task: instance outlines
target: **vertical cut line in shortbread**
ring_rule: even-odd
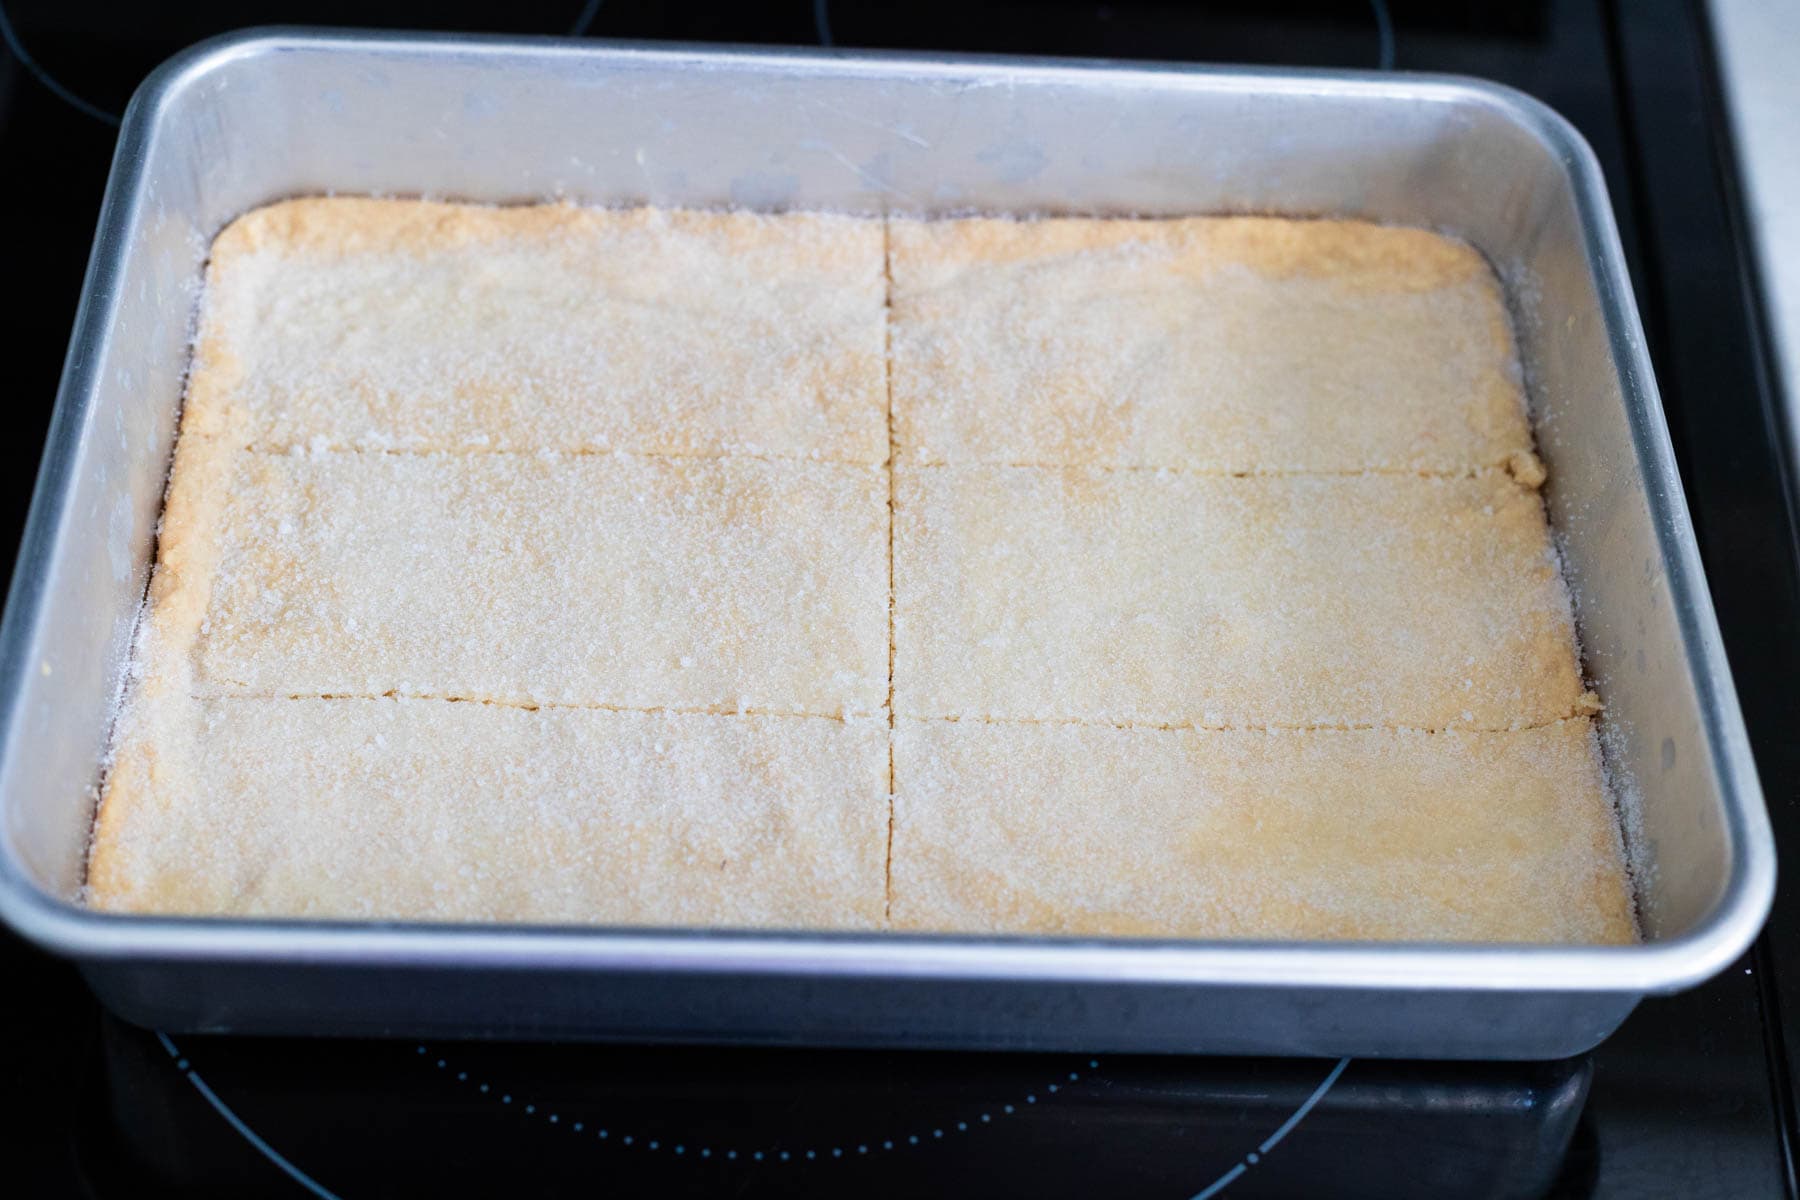
[[[894,565],[895,561],[895,474],[897,449],[894,420],[892,321],[893,284],[891,254],[891,221],[885,214],[882,219],[883,233],[883,268],[885,291],[883,311],[888,450],[885,466],[888,486],[888,555],[887,559],[888,683],[885,707],[888,720],[888,818],[886,856],[884,867],[884,920],[891,919],[894,815],[896,780],[894,741],[895,587]]]

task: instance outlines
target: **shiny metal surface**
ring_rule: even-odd
[[[143,86],[127,115],[27,533],[0,634],[0,914],[28,937],[78,960],[105,1001],[126,1017],[172,1029],[709,1039],[869,1044],[1519,1058],[1572,1054],[1605,1038],[1643,994],[1695,984],[1730,962],[1757,933],[1773,893],[1773,846],[1598,168],[1578,134],[1537,102],[1496,86],[1451,78],[726,50],[274,31],[213,41],[170,61]],[[185,363],[193,294],[208,240],[231,216],[269,199],[328,190],[512,201],[562,195],[584,203],[826,208],[864,212],[1335,213],[1429,226],[1467,237],[1496,263],[1514,300],[1555,523],[1576,597],[1587,666],[1603,697],[1610,763],[1628,795],[1646,945],[1608,948],[1161,942],[476,927],[115,917],[76,904],[97,771],[149,562]]]

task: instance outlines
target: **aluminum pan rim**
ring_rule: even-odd
[[[42,603],[41,577],[62,523],[71,480],[64,465],[89,417],[93,367],[80,353],[110,324],[124,247],[116,232],[142,200],[143,164],[167,99],[228,63],[262,54],[332,49],[504,59],[516,56],[683,66],[791,67],[840,76],[1139,82],[1186,90],[1358,95],[1485,105],[1545,143],[1569,177],[1679,621],[1686,658],[1695,678],[1731,843],[1730,877],[1716,907],[1698,926],[1677,938],[1627,947],[1369,943],[1102,941],[1043,938],[765,933],[210,919],[103,914],[52,898],[30,882],[9,841],[0,837],[0,916],[26,937],[59,954],[94,960],[290,962],[377,967],[793,974],[833,977],[1119,982],[1477,991],[1666,992],[1699,983],[1732,962],[1755,938],[1772,904],[1776,874],[1773,840],[1690,522],[1601,171],[1586,141],[1564,118],[1530,96],[1499,84],[1457,76],[1306,69],[1245,69],[1169,64],[896,52],[860,53],[431,34],[387,34],[274,28],[249,30],[205,41],[166,61],[142,83],[125,113],[47,443],[0,629],[0,712],[7,754],[16,752],[19,686]]]

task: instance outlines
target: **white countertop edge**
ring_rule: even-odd
[[[1709,0],[1708,4],[1739,165],[1753,248],[1757,256],[1774,362],[1782,392],[1790,446],[1800,448],[1800,0]]]

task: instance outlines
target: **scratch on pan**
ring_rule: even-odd
[[[878,130],[922,148],[932,148],[929,141],[907,129],[888,126],[880,122],[859,115],[822,100],[810,99],[808,103],[854,123]]]
[[[915,197],[895,187],[868,171],[845,155],[828,145],[820,142],[808,140],[798,143],[800,149],[811,150],[826,154],[855,175],[866,184],[875,189],[889,194],[913,204],[919,203]]]

